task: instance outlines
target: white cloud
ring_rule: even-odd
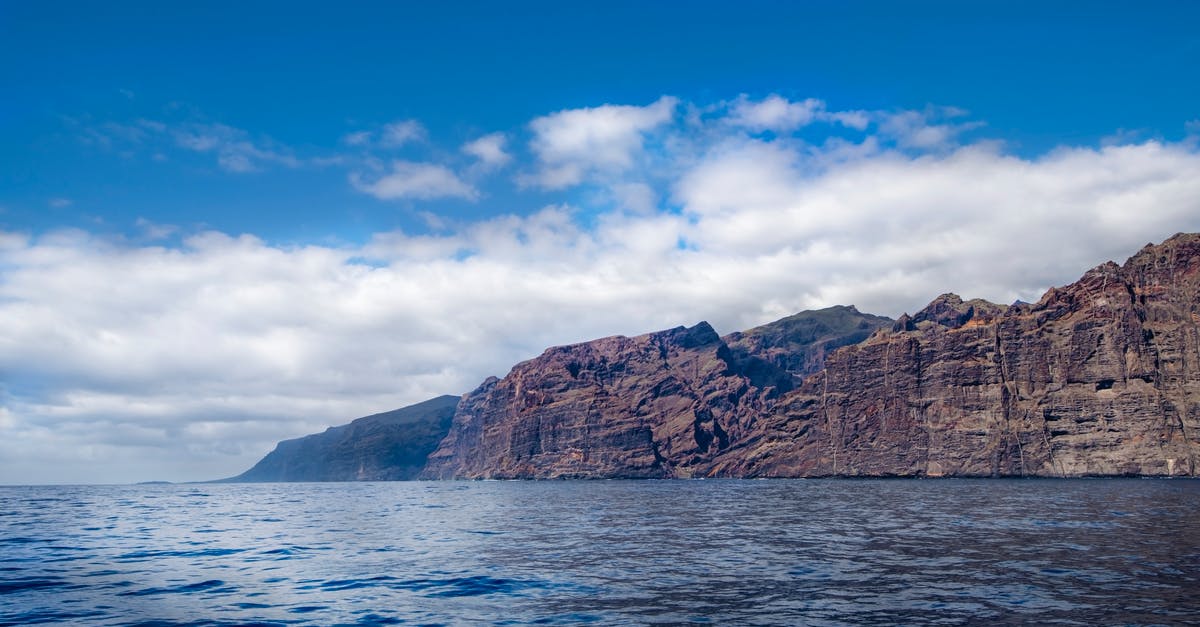
[[[49,207],[54,208],[65,208],[73,204],[71,200],[67,198],[59,197],[55,197],[49,199],[47,203]]]
[[[676,98],[664,96],[652,104],[643,107],[623,105],[604,105],[593,108],[564,110],[534,120],[529,124],[534,136],[530,145],[539,162],[539,170],[526,181],[548,189],[559,189],[580,183],[587,177],[594,174],[615,175],[633,168],[643,149],[645,134],[670,122],[678,105]]]
[[[881,133],[895,140],[900,147],[924,150],[945,149],[954,146],[959,134],[983,125],[979,122],[952,123],[947,120],[965,115],[964,111],[950,107],[928,108],[924,111],[901,111],[882,115],[879,127]]]
[[[1001,302],[1036,299],[1047,286],[1065,284],[1106,259],[1122,260],[1144,245],[1180,231],[1200,231],[1200,153],[1196,144],[1147,141],[1097,147],[1065,147],[1037,157],[1014,156],[995,142],[966,142],[953,130],[921,137],[925,127],[948,125],[956,112],[922,113],[884,132],[882,115],[870,113],[881,129],[856,141],[836,137],[816,145],[785,138],[750,137],[721,118],[674,121],[675,102],[647,107],[605,107],[548,115],[535,130],[539,172],[570,166],[605,185],[575,207],[552,205],[534,213],[454,223],[426,216],[438,234],[380,233],[361,246],[278,246],[247,236],[186,232],[175,247],[108,240],[77,231],[32,235],[0,233],[0,467],[0,482],[201,479],[234,474],[250,466],[278,440],[445,393],[460,393],[553,345],[618,333],[633,334],[708,319],[721,333],[741,329],[808,308],[845,304],[892,316],[914,311],[945,290]],[[380,177],[352,179],[364,191],[383,198],[478,197],[479,192],[446,166],[400,160]],[[655,168],[646,170],[646,143],[654,140]]]
[[[755,131],[770,130],[780,132],[791,131],[813,122],[825,107],[825,103],[819,100],[810,98],[800,102],[791,102],[777,95],[773,94],[756,103],[744,95],[738,98],[730,108],[729,121],[736,125],[743,126]]]
[[[350,176],[351,184],[358,190],[384,200],[407,198],[427,199],[454,197],[472,200],[478,198],[479,194],[475,188],[461,179],[449,168],[435,164],[398,160],[393,162],[391,172],[374,180],[369,180],[361,174],[353,172]]]
[[[770,131],[778,133],[787,133],[816,122],[833,123],[838,124],[861,131],[865,130],[870,122],[870,113],[863,111],[829,111],[825,102],[814,98],[809,98],[802,101],[791,101],[776,94],[772,94],[759,101],[753,101],[744,93],[727,106],[729,110],[726,121],[732,125],[742,127],[754,132]]]
[[[386,148],[395,148],[411,142],[420,141],[426,137],[426,129],[416,120],[408,119],[398,121],[385,125],[380,133],[380,145]]]
[[[824,119],[839,123],[844,126],[861,131],[866,130],[870,122],[870,116],[867,112],[858,110],[850,111],[827,112],[823,114]]]
[[[504,149],[506,138],[504,134],[498,132],[482,136],[463,145],[461,151],[476,158],[484,165],[490,168],[497,168],[506,165],[512,158]]]

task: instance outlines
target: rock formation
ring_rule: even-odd
[[[632,338],[617,336],[576,345],[551,348],[538,358],[518,364],[504,379],[491,378],[463,399],[448,436],[435,451],[423,476],[429,478],[534,478],[667,477],[706,474],[716,456],[744,436],[769,407],[764,390],[755,387],[735,369],[730,350],[707,322],[688,328],[682,327]]]
[[[431,456],[424,478],[690,477],[711,475],[716,463],[734,444],[745,440],[774,409],[780,397],[832,347],[860,341],[890,319],[862,314],[850,306],[803,313],[731,337],[733,349],[706,323],[631,338],[613,337],[575,345],[551,348],[540,357],[517,365],[504,379],[490,379],[463,399],[447,438]]]
[[[1196,475],[1200,470],[1200,234],[1180,234],[1159,245],[1149,245],[1122,265],[1103,263],[1069,286],[1051,289],[1037,302],[1006,306],[944,294],[920,311],[894,321],[845,307],[806,312],[722,338],[706,323],[634,337],[613,337],[553,349],[516,366],[503,379],[490,378],[454,406],[455,397],[444,397],[393,413],[365,418],[321,434],[285,442],[239,480],[316,480],[426,478],[524,478],[691,477]],[[404,420],[382,419],[405,411]]]
[[[445,435],[459,400],[458,396],[440,396],[408,407],[357,419],[348,424],[330,428],[321,433],[280,442],[275,449],[248,471],[225,481],[234,482],[395,480],[413,479],[424,467],[427,457]]]
[[[841,349],[828,357],[824,370],[806,379],[751,436],[728,451],[711,472],[744,476],[977,476],[1196,475],[1200,454],[1200,235],[1178,235],[1158,246],[1148,246],[1121,266],[1110,262],[1089,271],[1077,283],[1048,291],[1038,303],[1002,307],[945,294],[913,317],[904,317],[861,344]]]

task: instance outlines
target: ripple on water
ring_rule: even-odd
[[[238,589],[234,586],[226,586],[224,581],[214,579],[174,586],[145,588],[140,590],[118,593],[118,596],[146,596],[170,594],[190,594],[202,592],[225,593],[234,592]]]
[[[1110,481],[811,481],[390,483],[329,485],[217,485],[204,487],[24,487],[21,498],[6,500],[0,518],[0,626],[54,623],[89,626],[195,627],[420,624],[598,624],[695,623],[733,624],[1200,623],[1200,528],[1200,482]]]
[[[74,584],[64,579],[58,578],[34,578],[0,580],[0,595],[19,593],[35,590],[50,589],[54,588],[61,589],[65,588],[67,589],[80,587],[80,584]]]

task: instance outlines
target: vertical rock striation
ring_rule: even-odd
[[[1005,306],[944,293],[919,312],[894,321],[841,306],[806,312],[722,338],[706,323],[633,337],[614,337],[549,349],[537,358],[518,364],[503,379],[491,378],[460,400],[445,397],[284,443],[238,480],[325,480],[443,478],[656,478],[683,477],[1196,475],[1200,470],[1200,234],[1180,234],[1159,245],[1149,245],[1121,265],[1110,262],[1094,268],[1072,285],[1051,289],[1036,303]]]
[[[688,328],[682,327],[635,337],[615,336],[581,344],[549,349],[539,357],[519,364],[503,379],[492,378],[464,397],[447,437],[429,458],[425,478],[529,478],[682,477],[709,474],[712,460],[751,431],[758,417],[771,409],[770,392],[751,385],[749,378],[739,371],[726,345],[707,322]]]
[[[913,316],[906,316],[860,345],[843,348],[828,357],[823,371],[814,374],[785,399],[754,435],[732,448],[714,468],[719,473],[752,476],[975,476],[1196,475],[1200,449],[1200,235],[1180,235],[1157,246],[1148,246],[1121,266],[1110,262],[1089,271],[1077,283],[1048,291],[1038,303],[1006,307],[944,295]]]

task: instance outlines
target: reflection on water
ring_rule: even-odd
[[[0,487],[0,624],[293,625],[436,623],[675,623],[804,624],[1017,622],[1034,623],[1180,623],[1200,620],[1200,481],[1122,480],[868,480],[522,482]]]

